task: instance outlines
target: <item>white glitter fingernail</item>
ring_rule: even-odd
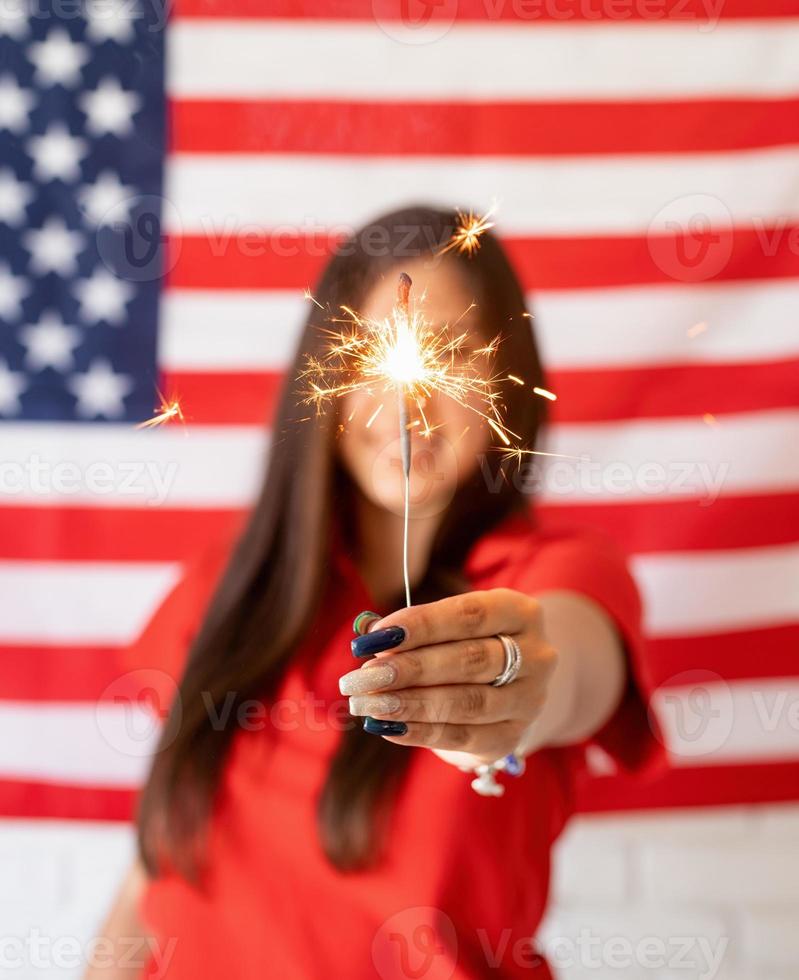
[[[377,690],[393,683],[397,676],[397,671],[395,666],[389,663],[383,663],[368,667],[370,669],[361,668],[344,675],[339,679],[339,688],[341,693],[345,695],[356,694],[361,694]]]
[[[399,710],[402,703],[399,696],[392,693],[388,693],[380,695],[357,695],[349,698],[349,710],[352,715],[376,715],[391,714]]]

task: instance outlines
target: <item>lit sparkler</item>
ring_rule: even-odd
[[[408,564],[408,537],[410,501],[411,433],[414,428],[425,438],[434,432],[425,414],[425,403],[435,392],[448,397],[473,412],[486,423],[502,443],[508,459],[520,459],[526,455],[563,456],[513,447],[521,438],[504,423],[499,381],[506,380],[486,371],[486,359],[495,353],[500,341],[499,336],[478,349],[469,349],[467,331],[457,332],[457,323],[436,329],[410,301],[411,278],[403,272],[399,278],[397,301],[390,315],[382,320],[370,319],[345,306],[341,307],[345,317],[331,320],[344,328],[326,330],[331,342],[322,355],[308,356],[299,378],[308,384],[303,403],[315,405],[319,413],[326,402],[355,391],[395,393],[398,400],[401,458],[404,481],[403,573],[407,606],[411,604]],[[409,422],[409,409],[414,406],[421,421]],[[533,393],[551,399],[555,397],[551,392],[536,388]],[[382,401],[365,425],[370,426],[383,406]],[[513,382],[523,384],[522,379],[512,375]]]
[[[465,406],[482,418],[507,446],[519,437],[503,423],[498,377],[486,377],[483,359],[495,351],[500,338],[472,352],[467,348],[468,331],[454,332],[450,325],[435,329],[419,310],[410,304],[411,279],[404,273],[400,276],[397,302],[390,316],[382,320],[368,319],[345,305],[341,308],[345,316],[331,321],[345,326],[344,330],[327,330],[331,343],[322,357],[308,357],[299,379],[309,383],[304,403],[315,405],[320,412],[324,402],[354,391],[396,390],[402,394],[406,404],[415,404],[422,422],[421,433],[429,438],[433,430],[424,412],[424,403],[436,391]]]

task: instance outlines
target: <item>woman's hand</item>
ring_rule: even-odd
[[[494,761],[516,749],[546,701],[547,686],[557,660],[556,650],[543,637],[540,608],[537,600],[515,590],[500,588],[468,593],[400,610],[372,623],[368,633],[354,641],[354,653],[360,647],[382,648],[375,658],[340,678],[340,693],[350,696],[350,712],[401,725],[378,733],[396,743],[428,747],[447,761],[465,768]],[[498,633],[509,635],[520,647],[522,658],[519,672],[512,682],[497,688],[490,684],[504,669],[505,655]]]

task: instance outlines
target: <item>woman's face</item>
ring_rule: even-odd
[[[409,405],[412,454],[410,489],[411,514],[418,518],[442,513],[450,503],[457,487],[477,466],[490,441],[485,424],[474,411],[448,397],[435,393],[421,403],[425,418],[432,432],[426,436],[418,407],[411,400]],[[395,391],[376,386],[372,393],[362,390],[350,392],[338,401],[340,432],[338,451],[340,460],[354,482],[368,500],[387,510],[401,515],[404,505],[404,483],[400,453],[398,397]],[[369,293],[359,313],[366,318],[380,321],[389,316],[396,304],[399,272],[404,271],[412,278],[411,305],[426,293],[422,309],[434,332],[445,324],[455,325],[454,333],[467,332],[464,353],[486,344],[479,330],[478,309],[470,307],[473,298],[452,262],[443,261],[433,268],[427,268],[424,262],[417,260],[399,266]],[[381,404],[381,409],[367,428],[367,424]],[[479,357],[474,365],[486,367]]]

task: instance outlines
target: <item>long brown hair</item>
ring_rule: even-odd
[[[330,501],[336,493],[341,507],[355,497],[336,461],[333,412],[310,419],[298,375],[307,355],[323,353],[325,316],[312,303],[292,371],[288,371],[273,429],[272,451],[263,487],[213,597],[191,649],[178,693],[183,716],[170,715],[140,802],[139,847],[147,871],[157,875],[163,858],[191,880],[200,868],[204,832],[236,725],[237,707],[251,698],[268,697],[276,688],[320,602],[331,543]],[[378,856],[381,830],[394,788],[410,758],[411,750],[365,733],[357,722],[344,730],[318,801],[318,829],[326,856],[341,871],[366,866]],[[487,336],[503,334],[493,365],[497,373],[523,375],[526,386],[508,385],[503,393],[506,419],[528,448],[533,445],[544,416],[544,400],[530,396],[531,386],[543,384],[542,374],[522,288],[498,240],[489,231],[472,257],[451,250],[439,260],[458,264],[478,306]],[[404,260],[434,259],[457,225],[452,210],[414,207],[387,214],[363,228],[336,249],[313,293],[321,306],[336,312],[342,304],[358,308],[381,277],[400,271]],[[416,602],[431,601],[465,588],[461,566],[472,545],[492,526],[529,503],[513,480],[498,480],[490,491],[479,467],[458,489],[439,527],[423,582],[414,589]],[[384,612],[403,605],[401,595]],[[220,716],[232,720],[220,726]]]

